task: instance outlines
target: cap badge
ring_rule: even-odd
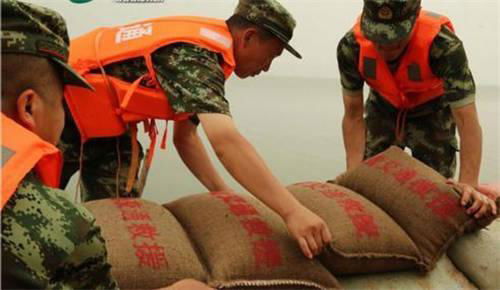
[[[387,6],[384,6],[380,8],[378,12],[378,17],[383,20],[391,20],[393,17],[393,12],[391,8]]]

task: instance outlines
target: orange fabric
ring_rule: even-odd
[[[1,121],[1,132],[2,166],[1,178],[2,184],[2,192],[1,207],[2,209],[15,192],[19,184],[30,171],[34,169],[43,184],[52,187],[58,187],[62,168],[62,156],[58,149],[51,144],[44,141],[34,134],[21,126],[11,119],[2,114]]]
[[[395,107],[399,109],[410,109],[436,98],[444,94],[443,80],[433,74],[429,64],[429,52],[433,41],[441,29],[444,24],[454,31],[453,27],[450,21],[447,17],[426,11],[421,11],[416,21],[415,27],[415,31],[401,60],[397,71],[393,74],[390,70],[384,59],[380,56],[373,42],[364,37],[362,32],[359,18],[353,29],[355,37],[360,47],[359,66],[359,70],[364,78],[371,88],[378,92],[389,102]],[[375,71],[371,74],[367,73],[368,68],[364,65],[367,60],[374,61],[375,65]],[[419,78],[417,80],[410,78],[410,71],[417,68]]]
[[[76,87],[70,87],[66,95],[67,102],[74,119],[80,131],[83,141],[93,138],[118,136],[124,133],[129,122],[136,123],[150,119],[181,120],[187,119],[190,114],[175,114],[168,102],[168,98],[158,85],[151,59],[151,54],[159,48],[173,43],[182,42],[191,43],[196,45],[221,54],[223,58],[222,68],[227,79],[232,73],[235,66],[231,35],[225,22],[221,20],[197,17],[165,17],[154,19],[150,19],[123,26],[99,28],[71,41],[69,63],[95,87],[97,91],[93,92]],[[106,76],[102,67],[109,64],[138,57],[144,57],[148,70],[148,74],[140,78],[148,78],[156,84],[155,88],[146,88],[139,85],[140,79],[131,84],[110,76]],[[101,73],[89,73],[97,69],[101,69]]]

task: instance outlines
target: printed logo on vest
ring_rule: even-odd
[[[200,28],[200,35],[204,37],[217,42],[223,45],[224,47],[229,48],[231,47],[232,43],[230,39],[215,31],[202,27],[204,28]]]
[[[121,27],[119,31],[117,33],[115,37],[115,41],[117,44],[120,43],[127,41],[136,39],[141,38],[145,36],[151,36],[153,32],[153,30],[152,23],[147,23],[143,24],[139,24],[131,26]]]

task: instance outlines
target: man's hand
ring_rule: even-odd
[[[479,191],[479,192],[487,196],[495,201],[500,198],[500,183],[496,183],[498,184],[481,184],[475,188]]]
[[[197,281],[193,279],[185,279],[180,281],[179,281],[167,287],[161,288],[156,290],[215,290],[215,289],[201,282]]]
[[[324,246],[326,246],[331,240],[331,234],[325,222],[319,217],[308,209],[303,206],[300,206],[284,218],[289,231],[293,237],[297,240],[305,256],[311,259],[314,256],[320,253]]]
[[[467,208],[466,213],[470,215],[474,215],[474,218],[478,219],[488,215],[497,215],[497,209],[495,201],[487,196],[479,192],[472,186],[464,183],[456,182],[449,179],[447,183],[454,186],[460,190],[462,195],[461,200],[461,205],[465,208]]]

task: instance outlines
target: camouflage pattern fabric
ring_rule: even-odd
[[[282,41],[285,45],[285,49],[298,58],[303,58],[289,43],[292,38],[294,30],[296,26],[296,22],[292,15],[276,0],[240,0],[234,12],[235,15],[239,15],[243,17],[247,20],[265,29]]]
[[[229,104],[224,97],[224,75],[220,62],[219,56],[215,53],[194,45],[185,43],[178,43],[161,48],[153,54],[153,62],[159,83],[162,88],[166,93],[173,108],[177,113],[217,113],[230,115]],[[125,189],[131,158],[131,143],[130,134],[113,138],[101,138],[88,141],[84,146],[82,178],[82,200],[86,201],[117,196],[117,171],[119,176],[118,192],[121,197],[139,197],[137,182],[131,193],[126,193]],[[72,175],[79,169],[80,144],[80,135],[68,110],[66,123],[59,147],[63,153],[65,161],[61,186],[64,188]],[[143,59],[132,59],[105,67],[107,73],[129,82],[133,81],[147,72],[147,68]],[[147,86],[145,81],[142,85]]]
[[[435,169],[445,176],[450,177],[454,175],[456,164],[455,157],[458,146],[455,135],[455,125],[450,109],[462,107],[475,101],[475,84],[468,63],[463,45],[456,35],[447,28],[443,27],[431,46],[430,57],[430,66],[434,74],[444,80],[445,94],[436,100],[420,106],[409,111],[403,143],[397,145],[411,147],[414,156]],[[378,92],[370,89],[365,111],[367,132],[365,157],[369,157],[388,148],[392,144],[396,144],[396,139],[394,135],[397,112],[395,108],[388,104]],[[358,69],[359,53],[360,49],[355,39],[353,32],[349,31],[338,44],[337,55],[342,87],[347,91],[358,92],[363,89],[364,80]]]
[[[421,6],[421,0],[364,0],[363,13],[361,19],[361,28],[364,36],[368,39],[379,44],[389,44],[403,39],[409,35],[417,18],[417,13]]]
[[[69,53],[68,49],[69,41],[65,20],[56,12],[52,10],[41,6],[14,0],[1,0],[2,11],[1,24],[2,53],[22,53],[36,55],[50,59],[62,69],[62,75],[63,83],[75,85],[90,88],[92,87],[67,64]]]
[[[113,289],[117,288],[116,282],[112,279],[106,253],[105,243],[100,233],[100,228],[95,226],[93,217],[85,208],[73,204],[64,192],[46,187],[39,182],[33,174],[29,174],[19,186],[16,192],[2,210],[2,289],[9,289]]]
[[[368,99],[365,106],[366,118],[365,117],[366,133],[365,159],[384,151],[392,145],[397,145],[402,148],[409,147],[412,152],[412,156],[436,170],[442,175],[448,178],[454,177],[456,166],[456,153],[458,150],[458,145],[455,133],[455,123],[452,116],[450,106],[445,106],[439,101],[428,104],[407,116],[404,131],[404,139],[399,143],[395,137],[397,111],[387,102],[372,95]]]

